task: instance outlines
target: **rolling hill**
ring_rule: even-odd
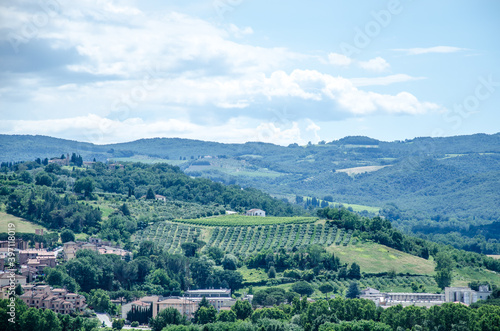
[[[500,219],[500,201],[497,196],[500,191],[500,133],[490,135],[482,134],[437,138],[423,137],[402,141],[386,142],[364,137],[346,137],[336,141],[300,146],[293,144],[285,147],[266,143],[250,142],[243,144],[227,144],[175,138],[163,138],[145,139],[119,144],[97,145],[42,136],[12,135],[0,135],[1,162],[9,162],[59,156],[63,153],[80,153],[85,161],[97,160],[104,161],[108,160],[152,163],[165,162],[176,165],[187,174],[194,177],[203,177],[227,184],[237,184],[243,187],[253,187],[279,198],[285,198],[292,202],[300,201],[300,197],[323,199],[337,203],[366,206],[367,213],[377,210],[405,231],[429,235],[428,231],[418,226],[425,224],[437,234],[444,229],[455,228],[466,239],[469,226],[485,226],[486,235],[490,224]],[[490,254],[498,254],[499,247],[483,251]]]

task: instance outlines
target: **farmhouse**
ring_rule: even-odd
[[[258,216],[265,217],[266,215],[265,211],[264,211],[260,209],[251,209],[247,211],[246,211],[245,215],[248,216]]]
[[[167,198],[165,196],[161,195],[155,194],[155,200],[157,200],[165,202],[167,201]]]

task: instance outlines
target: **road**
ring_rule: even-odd
[[[108,315],[104,313],[96,313],[98,320],[99,318],[100,324],[101,326],[104,320],[106,327],[112,327],[112,323]]]

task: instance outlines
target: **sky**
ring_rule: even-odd
[[[115,1],[93,0],[5,0],[0,3],[0,134],[37,134],[102,144],[157,137],[176,137],[232,143],[259,141],[283,145],[335,140],[346,136],[361,135],[387,141],[410,139],[423,136],[447,136],[499,132],[500,114],[500,2],[496,0],[471,1],[453,0],[325,1],[227,0]]]

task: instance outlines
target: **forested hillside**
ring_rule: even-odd
[[[409,233],[415,233],[423,237],[464,248],[491,254],[500,254],[500,243],[494,233],[492,224],[500,218],[500,201],[497,197],[500,186],[500,134],[477,135],[440,138],[417,138],[405,141],[385,142],[365,137],[347,137],[336,141],[300,146],[293,144],[287,147],[255,142],[240,144],[226,144],[174,138],[142,139],[134,142],[106,145],[96,145],[40,136],[0,136],[0,143],[3,152],[0,159],[5,162],[48,158],[74,152],[82,156],[84,161],[123,161],[152,163],[163,162],[178,165],[180,169],[190,176],[209,178],[221,183],[239,185],[245,188],[255,188],[306,207],[323,207],[329,205],[355,205],[354,210],[380,214],[394,222],[397,227]],[[100,186],[105,191],[124,192],[129,184],[107,178]],[[459,240],[448,240],[441,235],[452,229]],[[163,194],[164,187],[155,183],[158,194]],[[468,231],[471,226],[482,227],[480,231]],[[138,187],[135,194],[145,194],[145,189]],[[184,201],[193,201],[187,195]]]
[[[305,212],[299,207],[291,205],[252,188],[244,189],[235,185],[229,186],[202,178],[192,178],[186,175],[177,167],[166,164],[149,165],[136,163],[120,168],[111,167],[99,162],[93,163],[88,169],[75,166],[63,166],[53,163],[44,166],[36,162],[15,163],[6,174],[0,174],[0,202],[4,204],[8,213],[36,222],[50,229],[68,228],[76,232],[97,233],[107,226],[111,232],[124,226],[123,221],[116,227],[108,220],[102,225],[103,212],[106,219],[115,208],[122,210],[115,217],[121,218],[130,216],[131,211],[142,218],[141,223],[183,217],[201,217],[224,214],[226,209],[242,212],[251,208],[263,208],[269,215],[284,216],[298,215]],[[126,221],[127,237],[137,229],[139,218]],[[157,194],[163,196],[168,202],[156,201]],[[119,205],[120,200],[127,200],[127,205]]]
[[[318,208],[311,205],[307,208],[275,198],[256,189],[224,184],[204,178],[193,178],[183,173],[179,167],[166,164],[125,163],[121,164],[95,162],[83,164],[79,155],[73,153],[67,166],[40,160],[3,165],[0,175],[0,209],[45,227],[52,232],[41,235],[15,233],[31,243],[40,242],[52,249],[59,245],[59,237],[67,241],[91,236],[108,240],[132,252],[124,257],[80,249],[74,258],[44,271],[43,283],[83,294],[94,311],[116,315],[120,307],[110,299],[132,301],[145,295],[177,296],[192,288],[230,288],[235,297],[241,298],[248,293],[253,294],[252,304],[238,302],[230,312],[218,312],[211,306],[200,305],[188,330],[199,330],[209,324],[216,330],[232,330],[244,326],[245,330],[305,330],[370,329],[393,330],[401,326],[449,324],[450,331],[458,325],[479,331],[499,314],[497,309],[500,261],[482,254],[457,249],[403,233],[389,220],[379,216],[361,216],[341,206]],[[377,309],[372,301],[355,299],[361,288],[371,287],[390,292],[421,292],[440,293],[447,285],[476,287],[487,283],[494,290],[492,299],[469,307],[451,304],[429,308],[399,308]],[[43,313],[18,303],[20,331],[32,322],[71,325],[83,324],[82,318]],[[153,330],[167,330],[175,324],[187,325],[191,322],[179,314],[174,322],[166,322],[167,315],[178,311],[171,308],[148,322]],[[478,236],[496,232],[495,224],[469,227]],[[248,208],[263,208],[270,217],[253,217],[240,215]],[[0,301],[0,317],[6,314],[4,301]],[[363,317],[362,322],[347,313],[346,309]],[[416,311],[419,319],[402,320]],[[239,211],[239,215],[225,215],[226,210]],[[314,200],[333,205],[333,196],[327,200]],[[453,317],[453,322],[446,322],[442,314]],[[91,330],[96,322],[84,319]],[[330,294],[336,294],[336,299],[322,300]],[[144,317],[132,315],[127,317],[138,321]],[[308,302],[306,297],[315,298],[315,303]]]

